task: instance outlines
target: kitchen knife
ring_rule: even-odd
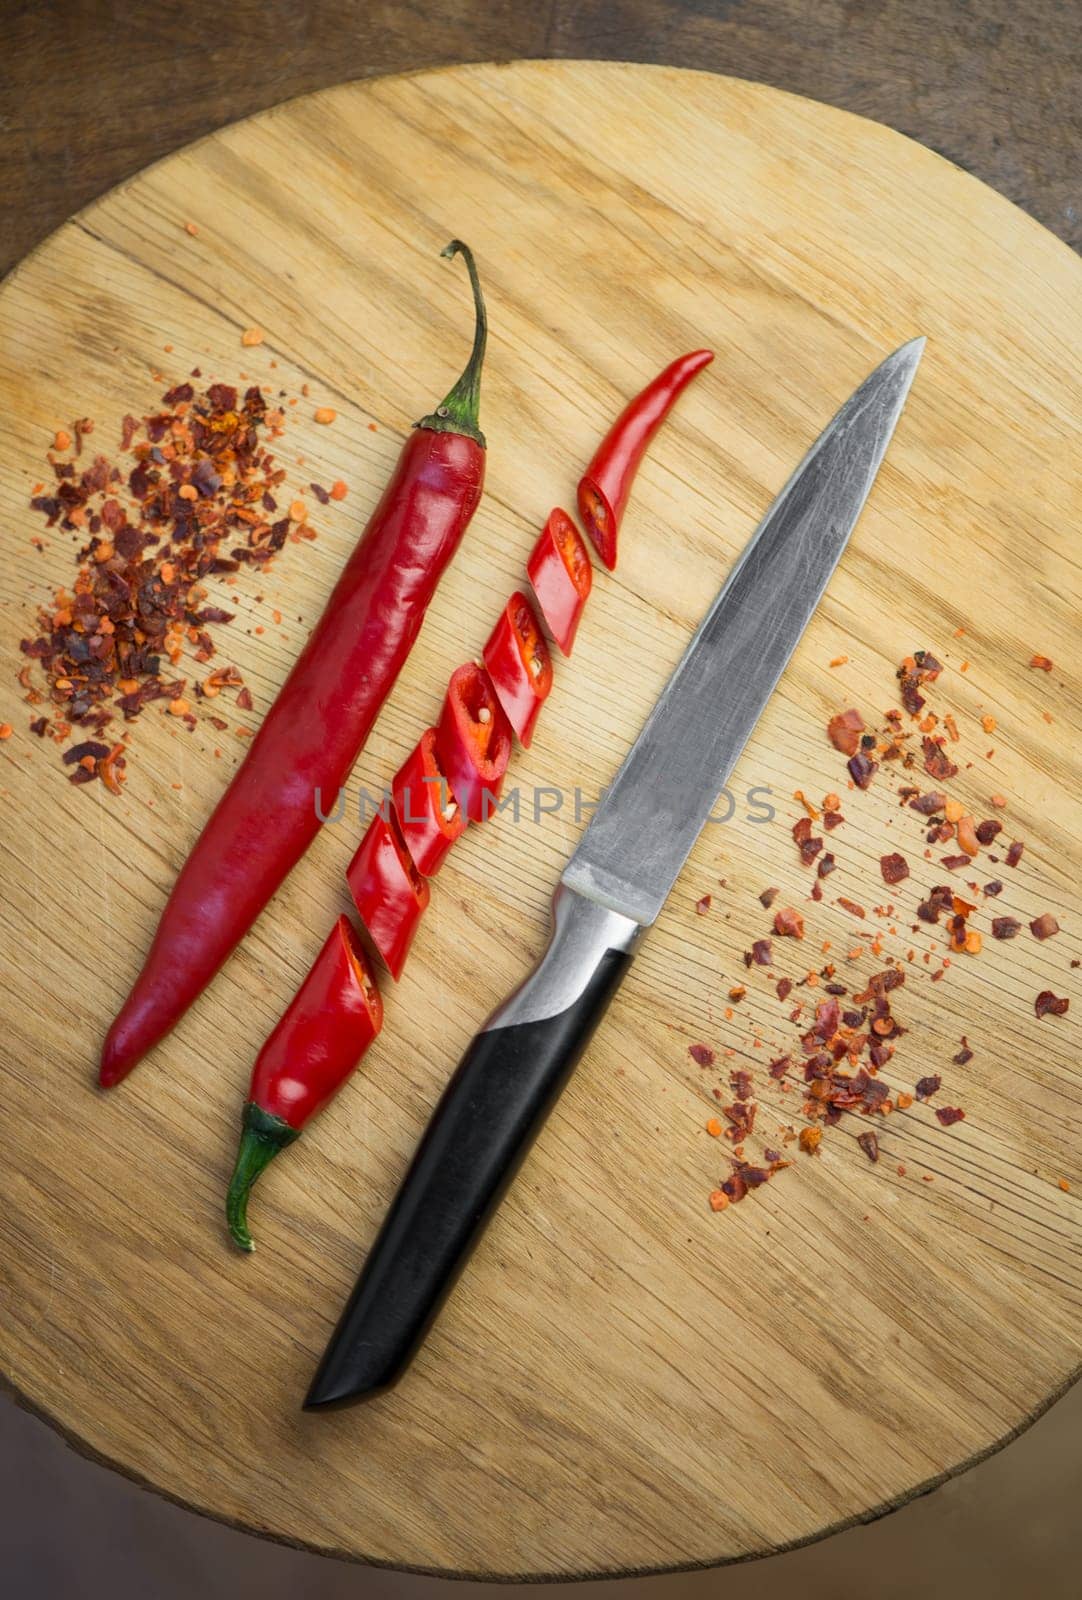
[[[415,1352],[622,980],[644,931],[654,922],[716,800],[820,599],[870,490],[903,406],[925,343],[915,338],[883,362],[840,409],[771,506],[707,613],[574,852],[555,891],[551,939],[535,971],[491,1016],[458,1065],[425,1132],[314,1378],[305,1405],[315,1410],[373,1396],[395,1383]]]

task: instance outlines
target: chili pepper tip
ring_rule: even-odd
[[[298,1137],[299,1131],[281,1119],[266,1112],[253,1102],[247,1102],[242,1121],[242,1132],[236,1161],[226,1198],[226,1218],[231,1237],[239,1248],[250,1253],[256,1248],[247,1224],[247,1206],[251,1188],[266,1167],[279,1151]]]

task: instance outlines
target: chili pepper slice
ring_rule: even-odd
[[[440,766],[436,751],[436,730],[430,727],[423,735],[394,778],[392,785],[392,798],[404,840],[414,864],[425,877],[435,876],[450,848],[465,830],[467,819],[452,792],[448,781]]]
[[[458,668],[451,676],[436,734],[436,754],[456,798],[470,821],[486,821],[498,801],[511,752],[512,729],[486,670],[472,661]]]
[[[320,830],[319,804],[331,807],[415,641],[431,597],[480,500],[486,451],[477,418],[487,323],[475,266],[468,248],[455,240],[443,254],[462,253],[470,273],[476,315],[473,349],[462,375],[436,411],[422,419],[403,447],[397,468],[306,646],[176,880],[145,965],[104,1042],[99,1082],[114,1086],[163,1037],[206,986]]]
[[[236,1163],[227,1194],[226,1213],[230,1233],[237,1246],[250,1252],[254,1247],[247,1223],[247,1203],[252,1186],[276,1154],[296,1139],[307,1122],[321,1110],[351,1074],[383,1024],[383,1004],[356,931],[346,916],[339,917],[303,982],[260,1051],[253,1069]]]
[[[403,838],[395,808],[392,802],[373,818],[357,851],[346,871],[347,882],[356,907],[375,946],[396,982],[399,978],[422,915],[429,903],[430,893],[427,881],[418,871]]]
[[[578,504],[583,523],[605,566],[611,571],[616,565],[619,526],[633,481],[646,450],[659,427],[688,383],[713,359],[713,351],[703,349],[686,354],[669,365],[625,408],[602,442],[578,486]]]
[[[485,666],[507,717],[523,746],[529,747],[539,712],[552,687],[553,675],[551,656],[534,609],[522,591],[516,591],[509,600],[483,651]]]
[[[581,616],[592,587],[592,567],[584,541],[566,511],[556,507],[551,513],[527,562],[527,573],[546,623],[562,653],[566,656],[570,655]]]

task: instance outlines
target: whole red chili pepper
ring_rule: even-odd
[[[605,437],[578,486],[578,505],[585,527],[606,567],[611,571],[616,565],[619,526],[632,482],[651,439],[688,383],[713,359],[713,352],[703,349],[681,356],[656,377],[626,408]]]
[[[473,288],[476,322],[472,352],[461,377],[436,411],[420,421],[404,445],[396,470],[321,617],[242,763],[183,866],[164,911],[146,963],[105,1041],[99,1074],[102,1086],[114,1085],[165,1035],[212,978],[320,829],[319,800],[332,804],[412,646],[439,579],[455,551],[481,497],[485,460],[484,439],[478,427],[479,387],[488,324],[472,254],[457,240],[443,254],[463,253]]]
[[[553,678],[552,660],[538,620],[531,604],[520,590],[511,596],[483,651],[484,663],[501,704],[522,745],[529,748],[538,714],[551,689]]]
[[[278,1152],[298,1137],[304,1126],[337,1092],[382,1027],[383,1004],[355,930],[346,916],[340,916],[304,981],[261,1050],[255,1064],[243,1117],[239,1150],[226,1201],[227,1222],[234,1241],[246,1251],[254,1248],[247,1224],[247,1202],[252,1185]]]
[[[396,982],[399,978],[422,915],[429,903],[430,893],[427,881],[419,872],[404,841],[393,802],[374,816],[346,872],[347,882],[356,907],[372,941]]]
[[[393,779],[391,793],[403,838],[417,869],[427,878],[436,874],[452,844],[465,830],[467,818],[451,791],[447,778],[441,770],[435,750],[436,729],[427,729]]]
[[[451,676],[436,734],[436,753],[456,799],[471,822],[486,821],[499,797],[511,753],[512,729],[485,669],[470,661],[457,669]]]
[[[592,586],[592,564],[580,534],[566,511],[556,507],[551,513],[527,562],[527,572],[546,623],[562,654],[570,655],[580,619]]]

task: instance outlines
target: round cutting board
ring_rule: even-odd
[[[464,68],[341,87],[257,116],[163,162],[73,220],[22,265],[0,292],[3,588],[0,677],[3,860],[2,1364],[14,1390],[85,1449],[180,1501],[262,1533],[379,1562],[457,1573],[570,1576],[716,1562],[780,1549],[894,1505],[1011,1437],[1072,1379],[1079,1358],[1082,1287],[1079,1146],[1079,701],[1077,685],[1081,272],[1068,250],[1012,206],[934,155],[880,126],[749,83],[654,67],[541,62]],[[318,510],[316,542],[288,546],[265,581],[242,576],[218,644],[267,707],[378,495],[409,424],[446,390],[469,340],[466,282],[437,251],[454,234],[475,247],[493,324],[482,411],[491,454],[485,500],[353,777],[347,821],[328,827],[219,978],[165,1044],[115,1093],[92,1087],[99,1040],[138,967],[168,887],[242,747],[149,710],[135,727],[124,796],[69,785],[54,746],[33,739],[15,675],[36,606],[72,573],[72,544],[27,508],[54,429],[88,414],[101,449],[189,368],[301,393],[280,448],[292,493],[343,477],[349,498]],[[574,814],[610,777],[704,609],[771,497],[838,405],[883,355],[916,332],[930,341],[909,404],[849,551],[732,780],[733,820],[707,828],[630,978],[423,1351],[398,1391],[344,1414],[302,1415],[299,1403],[352,1280],[442,1086],[472,1032],[543,948],[548,899],[581,825]],[[563,661],[533,748],[513,757],[522,810],[470,831],[445,867],[403,981],[387,993],[387,1027],[355,1080],[255,1191],[253,1258],[226,1248],[220,1210],[251,1060],[346,900],[342,872],[357,842],[356,795],[381,788],[437,709],[449,669],[478,651],[551,505],[571,502],[580,467],[623,401],[677,353],[707,342],[718,352],[650,453],[627,516],[618,575],[599,573],[573,660]],[[827,939],[851,989],[909,945],[919,952],[893,1008],[908,1031],[886,1076],[900,1090],[935,1072],[967,1119],[947,1130],[921,1102],[880,1123],[881,1160],[868,1162],[852,1116],[740,1206],[708,1207],[731,1148],[705,1130],[734,1066],[753,1069],[766,1142],[801,1124],[801,1093],[770,1081],[764,1064],[795,1041],[773,980],[821,965]],[[947,663],[934,700],[964,731],[952,793],[981,817],[999,793],[1008,837],[1027,842],[995,908],[1024,922],[1051,909],[1064,931],[955,958],[939,983],[944,928],[909,935],[918,898],[947,875],[885,772],[868,794],[850,793],[824,723],[850,704],[876,723],[897,698],[896,663],[924,645]],[[799,803],[841,787],[846,824],[829,840],[839,865],[819,906],[789,834]],[[770,884],[808,915],[805,945],[777,939],[774,971],[746,973],[742,953],[770,927],[757,895]],[[893,848],[908,853],[912,878],[887,890],[877,864]],[[1035,994],[1073,994],[1075,1011],[1037,1021]],[[534,820],[536,787],[560,787],[563,809]],[[745,799],[753,786],[771,790],[772,826]],[[712,1072],[688,1057],[694,1041],[719,1053]],[[895,902],[897,935],[871,909]],[[868,906],[858,926],[837,898]],[[974,1059],[953,1065],[964,1032]]]

